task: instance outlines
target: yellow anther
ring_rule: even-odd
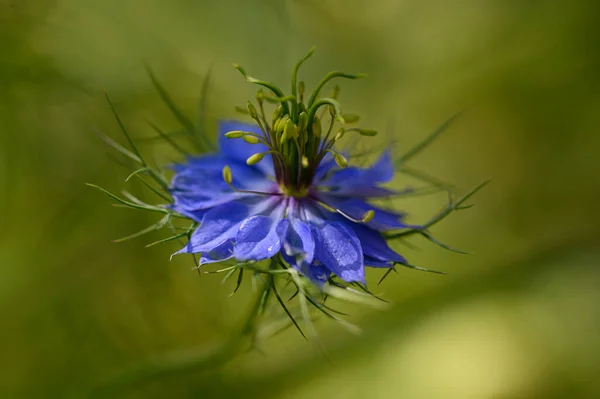
[[[222,172],[223,180],[228,184],[232,184],[232,173],[230,167],[227,165],[223,167]]]
[[[247,165],[254,165],[261,161],[264,157],[266,153],[256,153],[249,157],[246,161]]]
[[[226,133],[225,132],[225,137],[231,139],[235,139],[240,138],[244,136],[245,132],[241,131],[231,131]]]
[[[361,220],[363,223],[367,223],[371,221],[374,218],[375,214],[374,210],[370,210],[366,212],[365,213]]]
[[[339,167],[344,168],[348,166],[347,159],[342,155],[338,153],[334,153],[334,159],[336,163]]]
[[[301,159],[301,163],[303,167],[304,168],[308,168],[309,164],[309,161],[307,157],[303,155]]]
[[[244,137],[243,135],[243,140],[249,144],[256,144],[260,142],[260,140],[256,137],[249,135],[245,135]]]

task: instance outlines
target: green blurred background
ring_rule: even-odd
[[[8,398],[77,398],[131,366],[168,352],[213,345],[225,339],[241,324],[253,294],[248,286],[229,299],[233,282],[221,286],[219,275],[197,275],[188,258],[168,260],[177,243],[145,249],[145,244],[165,236],[165,231],[120,244],[109,242],[156,222],[154,215],[111,207],[108,198],[84,185],[88,181],[118,192],[124,188],[140,194],[140,187],[122,182],[130,172],[115,162],[110,150],[92,133],[95,126],[123,143],[102,93],[104,86],[129,127],[139,139],[150,135],[146,118],[171,131],[179,127],[151,86],[143,65],[148,62],[187,114],[194,116],[202,82],[209,68],[212,72],[207,125],[214,127],[217,118],[234,116],[233,105],[240,105],[255,92],[230,65],[236,61],[252,74],[286,85],[292,64],[314,44],[318,51],[301,74],[309,86],[331,69],[368,73],[369,79],[343,83],[341,99],[346,110],[363,114],[365,124],[383,132],[373,143],[397,142],[396,154],[408,149],[456,111],[466,107],[470,110],[412,164],[465,191],[490,176],[494,181],[474,198],[475,208],[453,215],[433,230],[438,238],[453,246],[476,252],[470,257],[448,252],[421,240],[410,241],[419,248],[401,249],[413,263],[451,273],[445,277],[404,269],[376,287],[381,271],[368,274],[372,287],[394,303],[392,310],[382,312],[358,306],[345,307],[364,333],[357,337],[324,319],[315,323],[330,359],[292,330],[263,342],[260,349],[207,372],[183,371],[114,393],[110,397],[405,398],[600,398],[600,257],[599,236],[600,62],[598,2],[482,0],[443,1],[275,0],[248,1],[136,0],[1,0],[0,5],[0,293],[0,396]],[[445,195],[399,201],[393,205],[410,211],[410,221],[421,222],[445,204]],[[174,158],[164,145],[145,144],[141,147],[150,158],[164,163]]]

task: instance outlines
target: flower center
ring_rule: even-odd
[[[299,68],[313,53],[314,48],[293,67],[291,93],[287,95],[279,88],[271,83],[249,76],[241,66],[235,65],[247,81],[258,85],[269,90],[269,94],[264,93],[262,89],[257,92],[256,99],[257,107],[250,100],[240,111],[250,116],[258,125],[260,132],[232,131],[225,133],[226,138],[242,139],[249,144],[260,144],[258,152],[246,159],[247,165],[254,165],[260,162],[270,153],[276,180],[285,196],[305,197],[317,172],[317,168],[326,156],[332,156],[339,167],[343,168],[347,166],[347,159],[335,149],[335,145],[346,133],[353,132],[365,136],[372,136],[378,133],[374,130],[345,126],[358,122],[359,116],[352,114],[344,114],[338,101],[339,87],[335,87],[332,94],[327,97],[321,97],[322,90],[327,83],[336,78],[356,79],[363,77],[363,74],[349,74],[335,71],[328,74],[317,84],[310,95],[305,96],[305,83],[296,81]],[[274,104],[275,108],[269,117],[265,109],[268,104]]]
[[[297,187],[291,186],[287,186],[282,184],[279,186],[281,191],[286,197],[303,198],[309,195],[309,188],[306,186],[301,186]]]

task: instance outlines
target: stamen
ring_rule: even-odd
[[[258,119],[258,114],[256,109],[252,102],[248,101],[247,106],[248,111],[251,118],[254,119]]]
[[[244,141],[249,144],[256,144],[262,141],[261,140],[261,139],[252,135],[244,135],[243,138]]]
[[[363,220],[361,219],[357,219],[353,218],[339,209],[336,208],[335,211],[339,214],[346,218],[347,219],[356,223],[363,223]]]
[[[301,161],[303,168],[308,168],[309,164],[309,161],[307,157],[303,155],[301,159]]]
[[[298,132],[296,126],[291,119],[288,119],[286,124],[285,125],[283,130],[283,134],[281,137],[281,142],[282,144],[286,142],[288,140],[296,140],[298,136]]]
[[[299,114],[298,123],[298,131],[301,132],[305,132],[308,124],[308,115],[306,112],[302,112]]]
[[[283,108],[280,104],[276,109],[273,115],[272,121],[272,125],[275,131],[275,127],[276,123],[283,114]]]
[[[365,136],[372,137],[378,134],[378,133],[376,130],[372,129],[352,128],[346,130],[349,132],[352,131],[358,132],[360,135]]]
[[[348,163],[345,157],[336,151],[331,149],[327,149],[326,152],[330,152],[334,157],[334,159],[336,163],[339,167],[344,168],[348,166]]]
[[[299,102],[302,103],[303,103],[305,90],[305,85],[304,81],[300,81],[298,84],[298,90]]]
[[[246,160],[246,164],[249,165],[254,165],[261,161],[264,157],[267,154],[265,153],[255,153]]]
[[[245,70],[238,65],[234,65],[247,81],[263,87],[257,93],[254,102],[248,102],[242,111],[248,114],[255,120],[262,131],[262,135],[236,132],[227,136],[233,138],[242,138],[246,143],[253,144],[264,143],[270,151],[254,154],[245,161],[250,166],[262,161],[267,152],[273,154],[273,167],[276,180],[286,193],[300,193],[304,187],[310,187],[316,174],[317,169],[328,151],[332,154],[338,166],[342,168],[348,165],[346,157],[334,150],[335,145],[348,130],[355,131],[365,136],[376,135],[375,131],[356,128],[345,130],[343,127],[333,132],[334,127],[358,122],[360,118],[355,113],[343,114],[338,99],[340,90],[339,85],[335,85],[330,96],[321,97],[320,93],[326,84],[334,79],[342,78],[355,80],[366,76],[362,74],[350,74],[337,71],[330,72],[318,83],[310,95],[305,92],[306,88],[304,82],[297,82],[297,75],[301,65],[313,54],[312,48],[305,57],[295,64],[292,76],[292,91],[287,96],[281,89],[269,82],[257,79],[247,74]],[[323,116],[328,114],[332,117],[326,135],[321,123]],[[268,120],[265,114],[265,108],[270,103],[275,104],[274,114]],[[306,94],[308,101],[303,102]],[[264,87],[269,90],[263,92]]]
[[[275,155],[283,162],[284,158],[283,160],[282,154],[278,151],[272,150],[261,153],[258,153],[254,154],[247,159],[246,162],[249,165],[253,165],[261,161],[267,154],[271,154]]]
[[[331,118],[328,130],[323,141],[321,142],[319,150],[318,159],[319,163],[325,155],[325,151],[327,147],[328,141],[332,131],[335,124],[335,119]]]
[[[245,193],[262,195],[269,196],[279,196],[284,195],[276,192],[274,193],[270,193],[251,190],[245,190],[236,188],[232,183],[232,175],[231,168],[227,165],[225,165],[222,170],[223,180],[231,187],[233,191],[241,193]]]
[[[232,183],[232,175],[231,168],[227,165],[225,165],[222,170],[222,173],[223,179],[227,184],[231,185]]]
[[[355,114],[344,114],[343,117],[346,122],[346,124],[350,124],[358,122],[360,120],[360,116]]]
[[[341,139],[344,135],[346,130],[344,128],[340,128],[334,137],[333,141],[335,142]]]
[[[225,133],[224,136],[229,139],[235,139],[243,137],[247,132],[241,131],[232,131]]]
[[[371,221],[374,217],[375,215],[375,211],[371,209],[371,210],[366,211],[362,218],[361,220],[363,223],[367,223]]]
[[[314,197],[312,197],[315,201],[325,209],[331,212],[334,212],[339,214],[345,218],[353,222],[358,223],[368,223],[373,219],[375,215],[375,211],[371,209],[364,213],[361,219],[356,219],[352,217],[338,208],[334,208],[321,201]]]
[[[320,118],[316,116],[315,117],[312,124],[312,134],[317,138],[321,138],[322,128],[320,121],[321,118]]]
[[[289,119],[289,117],[288,115],[284,115],[284,116],[278,119],[275,123],[273,127],[274,132],[277,133],[281,133],[284,129]]]
[[[246,108],[239,106],[235,106],[235,111],[244,115],[248,115],[248,112]]]
[[[268,147],[271,151],[272,149],[271,143],[267,141],[259,135],[255,133],[243,131],[231,131],[224,134],[225,137],[229,139],[237,139],[242,138],[246,142],[250,144],[256,144],[261,143]]]

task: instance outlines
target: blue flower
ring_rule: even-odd
[[[200,223],[187,244],[178,253],[200,254],[200,265],[234,259],[240,262],[257,261],[279,256],[289,265],[321,287],[333,274],[345,281],[365,283],[365,266],[380,268],[391,268],[397,263],[406,263],[405,258],[390,248],[383,237],[381,232],[409,227],[402,221],[403,215],[385,210],[371,204],[370,200],[391,195],[393,191],[380,186],[394,178],[394,169],[389,151],[383,152],[377,161],[367,168],[347,167],[345,157],[333,149],[334,139],[320,138],[314,143],[295,137],[293,128],[287,126],[277,129],[277,122],[272,129],[235,121],[221,121],[219,128],[219,153],[189,157],[185,163],[175,165],[175,171],[170,190],[174,201],[172,205],[173,210]],[[304,152],[295,153],[287,150],[294,141]],[[280,140],[271,130],[279,133]]]
[[[387,268],[380,282],[398,265],[418,270],[441,273],[410,264],[387,243],[416,234],[445,249],[461,253],[433,238],[429,229],[453,212],[471,207],[463,204],[488,182],[482,183],[455,201],[448,186],[415,171],[413,176],[435,186],[397,192],[385,187],[398,169],[440,135],[460,113],[453,116],[421,142],[393,162],[389,151],[385,151],[368,167],[349,166],[347,156],[357,155],[338,151],[340,140],[348,135],[375,136],[377,131],[356,126],[359,115],[342,113],[337,84],[329,96],[322,96],[325,87],[337,79],[358,79],[365,75],[334,71],[327,74],[307,93],[304,81],[297,80],[300,66],[313,54],[314,48],[294,65],[288,94],[274,84],[248,75],[242,67],[234,65],[248,82],[260,86],[255,98],[236,110],[254,120],[252,124],[235,121],[221,121],[218,130],[218,146],[202,134],[201,126],[195,126],[176,106],[151,73],[151,79],[161,96],[202,154],[192,156],[169,135],[154,127],[155,131],[188,158],[172,166],[175,173],[170,184],[161,170],[143,158],[109,100],[114,115],[133,151],[128,150],[107,137],[105,141],[139,166],[128,178],[135,176],[169,204],[148,204],[128,193],[126,200],[92,184],[123,206],[164,215],[158,222],[142,230],[117,241],[121,241],[167,227],[173,234],[150,245],[188,238],[187,244],[174,254],[200,254],[199,265],[230,261],[236,263],[217,271],[225,273],[224,282],[237,272],[236,292],[248,272],[262,289],[241,334],[256,340],[256,320],[264,314],[270,298],[275,297],[294,326],[306,337],[282,298],[289,283],[299,299],[300,314],[313,334],[308,303],[332,319],[342,322],[324,303],[328,296],[365,303],[373,303],[348,286],[354,285],[376,298],[365,286],[365,267]],[[403,214],[381,208],[378,201],[398,195],[434,193],[447,188],[450,200],[447,207],[419,226],[404,224]],[[305,286],[306,281],[313,282],[317,289]],[[185,226],[174,220],[186,219]],[[228,344],[222,348],[230,353]]]

